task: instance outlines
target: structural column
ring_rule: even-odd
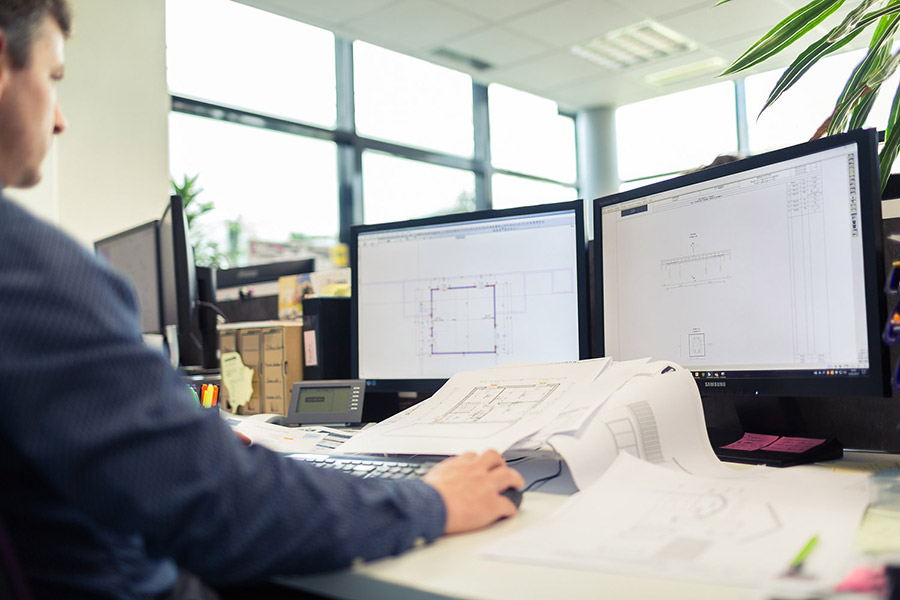
[[[586,219],[589,232],[592,224],[591,199],[617,192],[619,187],[615,123],[615,107],[600,106],[581,110],[576,115],[577,160],[579,181],[582,196],[586,202]]]

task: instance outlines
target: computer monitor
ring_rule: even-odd
[[[220,289],[245,286],[258,283],[273,282],[277,284],[277,280],[283,276],[307,273],[315,271],[315,258],[310,258],[229,268],[217,271],[217,282]]]
[[[452,375],[462,370],[481,369],[512,361],[546,362],[575,360],[589,357],[583,202],[570,202],[502,210],[490,210],[390,223],[351,226],[350,250],[352,271],[351,332],[351,377],[366,380],[368,391],[433,393]]]
[[[102,257],[117,271],[130,279],[136,291],[140,307],[140,314],[142,333],[163,334],[160,291],[160,278],[158,248],[157,221],[152,221],[96,241],[94,245],[96,254]]]
[[[176,326],[180,361],[181,366],[202,366],[204,362],[203,344],[197,319],[198,285],[197,274],[187,221],[181,196],[172,195],[159,222],[159,236],[162,308],[163,325]]]
[[[855,131],[764,154],[594,200],[596,338],[603,343],[594,353],[624,360],[649,356],[671,360],[692,371],[702,395],[740,394],[749,414],[762,398],[882,396],[887,393],[887,359],[880,335],[884,323],[885,307],[880,197],[875,131]],[[796,431],[754,431],[760,433],[806,435]],[[772,414],[773,427],[778,419],[796,428],[797,423]]]

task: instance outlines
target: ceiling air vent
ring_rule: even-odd
[[[653,21],[646,21],[614,31],[570,48],[574,54],[612,70],[620,70],[628,67],[647,64],[651,62],[689,52],[697,48],[697,44],[681,35]]]

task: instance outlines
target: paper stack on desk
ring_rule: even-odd
[[[672,463],[692,473],[719,474],[734,473],[722,466],[709,445],[699,394],[690,372],[669,362],[642,360],[616,362],[606,358],[566,363],[512,364],[479,371],[466,371],[453,376],[434,396],[355,436],[340,447],[341,453],[452,454],[494,448],[501,452],[550,446],[565,460],[579,489],[596,480],[622,451],[654,463]]]
[[[508,365],[455,375],[433,397],[355,436],[339,448],[339,452],[450,454],[494,448],[509,455],[518,450],[550,446],[563,458],[579,491],[546,521],[511,535],[486,552],[492,558],[585,569],[598,569],[713,581],[778,590],[788,588],[823,589],[841,577],[868,499],[867,478],[799,467],[786,470],[757,467],[735,470],[719,462],[709,442],[699,394],[691,373],[672,363],[643,360],[623,362],[600,359],[572,363]],[[817,541],[801,574],[784,577],[791,561],[813,538]]]
[[[839,475],[805,466],[783,470],[763,468],[737,473],[729,478],[699,476],[664,468],[622,453],[598,481],[573,496],[548,519],[505,538],[484,552],[490,558],[584,569],[604,570],[668,578],[689,579],[768,589],[772,598],[792,592],[822,592],[834,586],[848,571],[854,557],[853,540],[869,498],[865,475]],[[799,552],[812,540],[816,542],[800,568],[790,568]]]

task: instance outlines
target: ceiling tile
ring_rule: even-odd
[[[611,0],[638,13],[647,18],[658,19],[679,14],[688,10],[692,10],[704,6],[710,6],[710,0]],[[754,0],[733,0],[736,1],[748,1],[752,2]]]
[[[492,22],[502,22],[518,16],[526,14],[540,8],[558,3],[563,0],[480,0],[476,2],[469,0],[439,0],[445,4],[453,6],[463,11]]]
[[[642,87],[625,78],[616,77],[608,78],[591,78],[590,80],[558,86],[550,90],[561,107],[567,109],[577,109],[601,106],[616,106],[629,103],[641,98],[643,93]]]
[[[432,49],[441,45],[446,41],[485,27],[487,23],[470,15],[442,4],[428,0],[405,0],[390,5],[378,11],[347,22],[346,26],[355,30],[363,31],[381,39],[395,40],[396,47]]]
[[[491,27],[474,34],[460,38],[444,44],[445,47],[470,57],[477,58],[496,67],[500,67],[528,60],[550,51],[549,47],[536,41],[500,27]]]
[[[642,20],[641,15],[630,10],[603,0],[565,0],[524,16],[512,19],[506,23],[507,28],[560,48],[567,48],[619,28],[634,24]]]
[[[718,6],[708,4],[694,10],[661,20],[662,24],[698,42],[712,45],[719,41],[743,37],[759,30],[768,30],[789,14],[785,7],[775,0],[734,0],[726,4]]]
[[[539,90],[548,89],[579,80],[600,75],[605,72],[598,66],[564,51],[558,52],[506,68],[497,69],[491,72],[498,79],[502,77],[506,82],[514,82],[518,85],[525,86],[530,90]]]

